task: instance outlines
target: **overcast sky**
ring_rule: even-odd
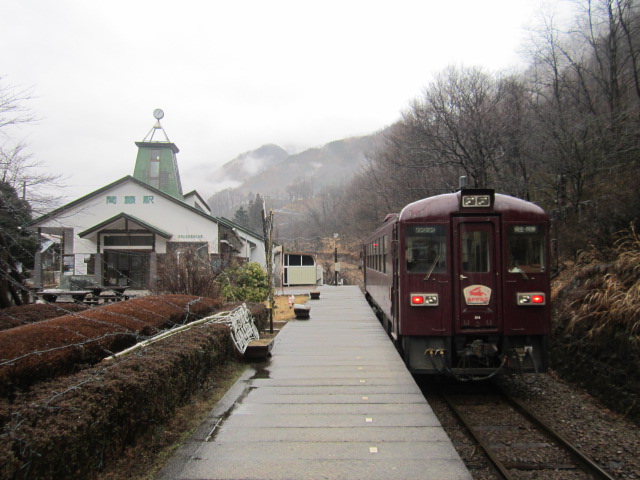
[[[325,0],[321,1],[299,0],[112,0],[105,2],[81,0],[0,0],[0,74],[4,84],[31,87],[35,98],[29,104],[41,121],[11,132],[14,139],[25,141],[34,157],[70,179],[65,193],[72,199],[133,173],[137,149],[134,142],[142,140],[154,124],[153,109],[160,108],[166,112],[162,124],[170,140],[179,147],[178,161],[185,192],[195,189],[206,198],[212,193],[201,166],[219,166],[242,153],[271,142],[293,152],[352,136],[365,135],[392,124],[440,70],[451,64],[486,67],[490,71],[517,68],[522,60],[518,53],[527,37],[525,29],[539,3],[532,0]]]

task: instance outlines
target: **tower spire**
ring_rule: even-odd
[[[160,122],[165,113],[160,109],[156,109],[153,113],[156,122],[149,132],[141,142],[134,142],[138,148],[138,152],[133,177],[180,200],[184,200],[176,156],[179,150],[175,144],[170,141]],[[162,131],[166,141],[152,140],[158,130]]]

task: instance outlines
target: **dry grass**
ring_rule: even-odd
[[[289,299],[289,295],[276,295],[274,298],[274,306],[275,304],[273,320],[274,324],[274,330],[272,334],[270,330],[268,322],[264,330],[260,332],[260,339],[252,341],[250,345],[256,346],[259,345],[265,345],[271,342],[277,335],[286,322],[295,318],[295,313],[293,308],[293,304],[303,304],[307,302],[310,296],[306,295],[296,295],[295,298],[290,307]]]
[[[604,252],[591,248],[584,252],[580,257],[573,273],[573,283],[580,285],[580,290],[569,307],[573,312],[567,324],[567,331],[583,331],[588,337],[596,338],[623,330],[632,342],[640,347],[640,263],[640,237],[633,226],[618,236],[618,240],[610,251]]]
[[[285,295],[279,295],[274,297],[275,301],[274,321],[287,321],[295,318],[295,313],[293,309],[293,305],[289,306],[289,296]],[[295,299],[292,304],[305,304],[309,299],[309,295],[295,295]]]

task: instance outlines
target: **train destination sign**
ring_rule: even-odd
[[[534,234],[538,233],[539,227],[539,225],[516,225],[512,227],[512,232],[516,234]]]

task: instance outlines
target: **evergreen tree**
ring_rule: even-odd
[[[31,220],[31,208],[27,202],[19,198],[15,189],[9,184],[5,182],[0,182],[0,307],[4,308],[16,304],[21,304],[25,302],[25,294],[28,290],[25,285],[25,280],[19,269],[19,264],[23,264],[29,268],[33,268],[33,254],[37,244],[35,234],[26,227]]]
[[[263,200],[260,194],[256,194],[255,199],[249,203],[248,222],[248,227],[253,231],[258,233],[262,232],[262,224]]]
[[[248,228],[249,226],[249,216],[247,210],[246,211],[242,205],[236,212],[235,212],[233,221],[239,225],[244,226],[242,227]]]

